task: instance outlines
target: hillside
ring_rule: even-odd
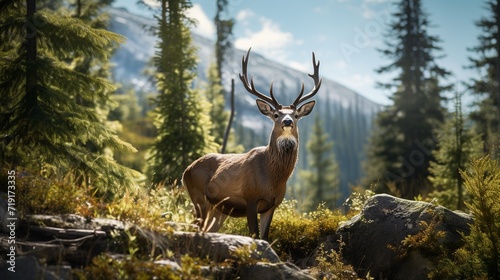
[[[355,92],[330,79],[323,77],[322,87],[315,99],[320,101],[314,112],[320,115],[326,130],[335,144],[334,148],[341,172],[341,189],[344,197],[350,193],[349,185],[357,183],[362,176],[361,163],[365,156],[364,148],[372,126],[372,119],[381,106],[367,99]],[[146,32],[144,27],[155,25],[155,20],[135,15],[122,9],[110,9],[111,22],[111,30],[127,37],[127,41],[121,48],[116,51],[112,60],[115,66],[113,72],[115,79],[123,85],[132,85],[137,89],[143,92],[154,92],[154,88],[143,73],[145,67],[155,52],[155,39],[150,33]],[[259,145],[265,145],[270,132],[271,122],[261,115],[255,107],[255,102],[253,97],[245,91],[238,78],[241,67],[241,58],[246,50],[233,49],[227,64],[224,68],[224,83],[229,91],[230,78],[235,78],[236,86],[236,117],[234,126],[246,149]],[[306,91],[313,86],[307,74],[290,68],[261,56],[256,50],[252,54],[249,64],[249,72],[254,75],[256,87],[264,92],[268,89],[270,81],[274,80],[274,87],[278,100],[283,103],[291,103],[299,92],[301,80],[306,83]],[[197,85],[202,85],[206,77],[206,70],[213,57],[213,48],[214,42],[197,34],[193,34],[194,43],[198,48],[199,64]],[[305,145],[309,139],[308,134],[315,117],[309,117],[301,120],[301,147],[297,169],[307,169],[307,155]],[[295,174],[289,189],[293,193],[296,180]]]

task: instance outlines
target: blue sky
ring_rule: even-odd
[[[320,74],[324,77],[334,80],[381,104],[390,104],[390,92],[375,87],[376,81],[388,81],[396,73],[379,75],[374,70],[391,62],[382,56],[376,49],[385,48],[384,41],[390,14],[394,11],[394,1],[386,0],[324,0],[320,1],[288,0],[230,0],[230,16],[236,19],[236,25],[233,31],[234,37],[234,45],[238,48],[246,50],[251,46],[253,51],[271,59],[308,73],[312,71],[311,52],[315,52],[317,58],[321,61]],[[443,50],[435,55],[446,55],[438,61],[439,65],[454,73],[447,82],[455,84],[462,81],[466,81],[477,75],[476,70],[464,69],[468,62],[468,57],[472,55],[466,49],[476,46],[479,32],[474,23],[487,14],[485,1],[473,0],[422,0],[424,9],[429,15],[429,19],[433,26],[428,30],[429,34],[439,36]],[[216,32],[212,22],[215,13],[215,0],[192,0],[193,7],[189,15],[199,21],[195,31],[213,39]],[[147,16],[148,12],[143,8],[137,6],[135,0],[116,0],[114,6],[119,7],[126,7],[129,11]],[[149,0],[152,4],[157,1]]]

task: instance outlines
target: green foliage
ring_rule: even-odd
[[[111,110],[109,114],[109,120],[127,121],[131,121],[138,120],[141,116],[141,109],[138,102],[138,98],[134,89],[130,88],[125,92],[121,94],[115,94],[111,96],[111,100],[116,104]]]
[[[470,58],[470,68],[477,70],[480,75],[478,78],[474,78],[467,84],[471,92],[481,97],[475,102],[476,108],[471,114],[471,118],[474,120],[480,134],[484,143],[484,151],[490,154],[495,158],[498,158],[500,154],[500,102],[499,87],[500,79],[498,66],[500,65],[500,57],[498,39],[500,35],[500,17],[499,2],[494,0],[487,0],[485,6],[488,14],[476,22],[476,26],[482,31],[478,36],[478,45],[469,49],[473,54]]]
[[[16,181],[16,196],[20,198],[16,203],[16,209],[21,216],[32,214],[68,214],[75,213],[75,210],[85,201],[81,201],[86,195],[87,190],[77,186],[72,180],[71,175],[61,180],[52,180],[38,176],[31,176],[26,173],[20,173],[23,175],[18,175]],[[2,177],[2,184],[7,185]],[[7,172],[2,170],[2,174],[7,174]],[[7,194],[7,189],[3,191]]]
[[[436,260],[445,255],[446,251],[441,241],[444,237],[445,233],[443,231],[437,230],[437,226],[442,222],[442,216],[433,210],[428,210],[428,213],[432,215],[433,219],[429,222],[421,220],[418,225],[420,229],[416,234],[409,235],[402,240],[400,244],[394,247],[390,244],[387,246],[397,252],[400,259],[407,258],[411,250],[417,250],[421,253],[436,258]]]
[[[212,122],[212,126],[210,130],[210,134],[214,137],[217,144],[221,145],[223,141],[224,134],[227,124],[229,116],[228,112],[226,112],[224,108],[225,104],[224,95],[224,90],[221,84],[221,80],[217,72],[217,65],[212,63],[209,67],[208,72],[208,84],[204,94],[208,102],[211,104],[211,108],[209,114]]]
[[[318,205],[316,210],[308,213],[300,214],[297,210],[297,201],[290,201],[286,200],[280,205],[274,215],[270,231],[270,239],[273,240],[274,245],[273,247],[282,260],[293,259],[300,259],[310,255],[320,242],[320,238],[335,232],[341,222],[348,219],[339,212],[332,211],[323,204]]]
[[[314,112],[319,115],[323,124],[322,128],[329,136],[329,140],[333,141],[334,145],[333,150],[335,158],[338,163],[339,192],[342,199],[347,198],[351,192],[350,185],[361,180],[359,179],[365,176],[365,171],[362,167],[362,163],[365,159],[366,153],[366,142],[369,137],[372,130],[372,120],[375,114],[374,112],[367,112],[361,113],[361,109],[362,97],[355,98],[351,106],[345,107],[330,100],[331,96],[326,96],[324,102],[318,102],[315,107]],[[315,117],[300,119],[300,143],[299,154],[296,171],[289,181],[289,192],[287,197],[297,199],[301,202],[306,198],[298,193],[300,180],[300,171],[309,169],[309,162],[310,156],[307,148],[307,144],[312,136],[315,123]],[[251,144],[250,140],[254,140],[255,136],[261,137],[267,141],[269,135],[249,135],[237,129],[238,140],[243,141],[244,147],[253,147],[259,145],[267,144],[264,140],[260,142],[254,142]],[[281,83],[275,83],[277,92],[300,92],[299,84],[296,88],[291,88]]]
[[[387,46],[382,52],[384,56],[392,60],[390,64],[377,70],[378,73],[385,73],[394,72],[398,73],[391,82],[379,85],[393,92],[392,99],[394,103],[378,114],[374,134],[371,139],[366,166],[368,183],[376,182],[376,192],[389,192],[388,185],[393,184],[400,195],[405,198],[412,198],[426,193],[429,183],[427,179],[429,162],[432,158],[430,151],[433,146],[427,144],[433,140],[432,132],[443,120],[443,109],[440,103],[442,98],[440,93],[449,88],[439,84],[440,78],[446,77],[449,73],[437,65],[435,56],[433,52],[440,49],[438,45],[439,39],[435,36],[429,35],[427,31],[430,25],[427,14],[422,10],[421,0],[403,0],[398,2],[397,9],[393,14],[393,20],[389,27]]]
[[[341,254],[333,250],[326,251],[323,244],[321,244],[317,252],[316,259],[317,265],[311,269],[312,275],[317,279],[339,279],[354,280],[359,279],[354,271],[353,267],[349,265],[345,265],[342,261]],[[367,280],[372,279],[368,274],[366,277]]]
[[[257,260],[255,256],[256,255],[260,253],[257,249],[257,243],[253,243],[249,245],[244,245],[240,247],[236,248],[232,251],[230,253],[231,257],[235,259],[237,264],[241,265],[252,264],[256,264]]]
[[[154,188],[147,190],[141,189],[135,192],[126,192],[122,199],[106,204],[105,208],[93,214],[96,216],[102,216],[130,223],[145,229],[154,230],[160,232],[170,232],[171,228],[164,222],[169,221],[174,221],[180,223],[190,223],[194,218],[191,212],[192,206],[189,198],[185,191],[171,186],[167,187],[162,185],[159,185]]]
[[[476,252],[472,252],[464,247],[462,247],[453,252],[450,257],[443,258],[438,261],[435,269],[428,274],[429,279],[436,279],[441,280],[466,279],[485,280],[489,279],[483,265],[480,255]]]
[[[115,153],[115,157],[118,162],[133,169],[143,172],[147,172],[147,159],[148,151],[155,141],[156,129],[151,118],[153,117],[149,116],[139,118],[134,120],[123,121],[118,133],[119,137],[133,145],[137,149],[137,153]]]
[[[472,252],[478,252],[489,277],[496,279],[500,278],[500,203],[497,202],[500,195],[500,166],[498,161],[492,159],[488,156],[486,156],[471,162],[471,172],[462,172],[463,177],[466,189],[472,197],[472,201],[466,205],[475,218],[474,224],[471,227],[471,234],[465,238],[467,244]]]
[[[217,76],[222,79],[222,69],[224,65],[225,60],[232,46],[232,30],[235,23],[234,19],[230,18],[224,19],[224,15],[228,16],[229,12],[228,5],[228,0],[216,0],[217,7],[216,14],[214,20],[215,25],[217,30],[217,38],[215,46],[216,67],[217,71]]]
[[[277,208],[272,221],[270,231],[270,237],[273,248],[278,254],[282,260],[286,260],[290,259],[297,260],[305,257],[313,252],[320,242],[321,237],[334,233],[341,222],[345,221],[349,218],[343,215],[339,212],[330,210],[323,204],[318,205],[315,211],[307,213],[300,213],[297,209],[297,200],[286,200]],[[220,231],[226,233],[244,235],[249,235],[247,226],[247,222],[245,218],[229,218],[224,224]]]
[[[436,198],[439,204],[451,209],[456,209],[463,210],[464,206],[464,201],[468,199],[467,195],[464,191],[462,178],[459,171],[469,169],[469,159],[479,157],[482,151],[480,135],[466,126],[463,118],[461,106],[461,96],[456,92],[455,99],[455,112],[446,119],[443,125],[438,128],[435,132],[437,136],[438,144],[437,149],[433,151],[434,160],[430,162],[429,172],[430,172],[429,180],[433,185],[433,190],[429,195],[430,199]]]
[[[112,48],[124,41],[123,37],[103,29],[93,28],[81,20],[60,12],[45,9],[26,15],[26,6],[21,1],[12,1],[11,5],[0,11],[3,20],[0,25],[1,38],[9,38],[8,42],[1,45],[2,49],[0,60],[0,94],[3,105],[0,109],[1,152],[0,156],[3,166],[14,166],[20,170],[27,170],[34,175],[46,170],[51,171],[41,176],[56,179],[72,174],[74,184],[97,187],[98,194],[110,198],[123,187],[133,188],[141,174],[116,163],[113,157],[113,151],[120,150],[130,152],[136,151],[133,147],[117,137],[115,129],[105,121],[105,115],[102,111],[110,94],[116,88],[109,81],[90,72],[84,74],[75,58],[88,58],[96,61],[109,59]]]
[[[83,270],[74,272],[76,279],[94,279],[98,280],[119,279],[139,279],[137,280],[162,279],[184,280],[207,279],[201,275],[201,269],[200,260],[186,255],[181,258],[181,269],[177,270],[169,266],[156,264],[152,261],[145,261],[132,257],[121,259],[107,255],[101,255],[94,258],[91,265],[87,266]]]
[[[357,214],[361,212],[365,204],[368,199],[375,195],[374,191],[368,190],[364,190],[364,192],[363,193],[354,191],[346,201],[344,204],[345,205],[349,207],[349,211],[352,215]]]
[[[195,76],[196,58],[191,36],[188,26],[191,21],[186,16],[186,11],[191,6],[188,1],[180,0],[162,0],[160,16],[157,16],[158,26],[156,33],[159,37],[158,48],[154,61],[157,69],[156,80],[159,94],[155,101],[157,103],[155,123],[158,129],[158,136],[151,151],[151,176],[153,184],[164,182],[171,184],[179,181],[184,170],[190,163],[204,154],[216,151],[218,146],[213,142],[213,137],[208,134],[211,124],[208,114],[210,106],[207,101],[201,98],[198,90],[192,88],[191,84]]]
[[[313,128],[312,134],[307,144],[309,160],[308,170],[300,170],[299,175],[301,186],[301,197],[307,196],[302,208],[306,211],[310,211],[314,207],[323,201],[327,207],[334,208],[337,206],[337,201],[339,198],[339,171],[333,150],[333,142],[328,140],[328,134],[322,129],[323,125],[317,113],[315,119],[315,124]]]
[[[500,195],[500,166],[498,162],[487,156],[481,158],[472,160],[470,170],[461,172],[464,181],[464,185],[471,196],[471,202],[466,204],[474,218],[474,222],[471,226],[471,230],[469,235],[463,237],[464,245],[455,251],[441,258],[437,264],[436,269],[429,274],[430,279],[499,279],[500,275],[500,205],[497,200]]]

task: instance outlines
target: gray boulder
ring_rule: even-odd
[[[254,245],[256,249],[251,252],[251,259],[258,261],[264,261],[272,263],[276,263],[281,262],[279,258],[267,241],[252,238],[244,236],[216,233],[205,233],[183,232],[175,232],[174,234],[175,242],[173,243],[178,249],[185,250],[184,252],[202,258],[208,257],[211,260],[217,262],[221,262],[227,259],[235,258],[235,250],[238,248],[245,247],[251,249]]]
[[[382,194],[371,197],[364,206],[362,212],[340,226],[335,235],[329,237],[326,243],[326,248],[340,249],[343,257],[346,262],[352,265],[360,277],[364,277],[369,272],[371,276],[377,279],[426,279],[427,274],[434,268],[435,259],[433,259],[432,253],[421,248],[406,247],[401,243],[406,237],[422,234],[425,229],[427,234],[435,234],[441,230],[442,235],[435,235],[437,243],[447,249],[455,249],[463,245],[461,234],[469,234],[469,226],[473,221],[472,216],[461,212],[452,211],[448,209],[425,202],[413,201],[398,198],[388,195]]]
[[[43,275],[44,279],[71,279],[71,266],[80,268],[88,265],[92,257],[105,252],[113,256],[121,256],[125,253],[120,236],[125,236],[129,233],[134,233],[138,238],[138,243],[147,244],[148,249],[155,245],[157,254],[169,250],[176,253],[177,257],[170,259],[156,260],[155,265],[169,266],[174,272],[181,269],[178,256],[186,254],[203,259],[211,260],[214,265],[205,269],[207,278],[226,279],[253,279],[257,275],[260,280],[271,279],[313,279],[294,265],[281,261],[268,242],[243,236],[214,233],[188,232],[176,231],[172,234],[163,234],[111,219],[89,219],[76,215],[31,215],[20,221],[20,230],[16,242],[19,258],[16,265],[22,272],[16,275],[22,277],[27,273],[36,277],[27,279],[36,279],[37,275]],[[7,252],[7,237],[0,234],[0,253]],[[224,264],[217,268],[218,263],[223,263],[228,260],[233,260],[236,266],[228,267]],[[33,271],[23,270],[24,266],[29,266]],[[173,228],[182,228],[186,225],[180,225]]]

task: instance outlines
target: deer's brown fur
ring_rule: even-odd
[[[271,98],[264,96],[253,88],[253,81],[249,84],[246,75],[246,62],[243,58],[244,77],[240,76],[247,90],[264,100],[256,99],[260,112],[273,120],[274,124],[268,145],[254,148],[245,154],[208,154],[193,162],[185,171],[182,179],[195,206],[197,221],[199,225],[210,231],[217,231],[228,215],[235,217],[247,217],[250,233],[259,238],[259,228],[256,214],[260,213],[260,231],[264,240],[268,238],[269,228],[275,208],[281,203],[285,195],[287,181],[292,174],[297,161],[299,140],[297,121],[311,112],[315,104],[314,100],[297,107],[300,103],[314,95],[317,91],[321,83],[318,77],[317,68],[319,64],[315,64],[315,74],[310,76],[315,79],[315,89],[302,98],[303,89],[296,101],[291,106],[282,106],[273,98],[271,85]]]

